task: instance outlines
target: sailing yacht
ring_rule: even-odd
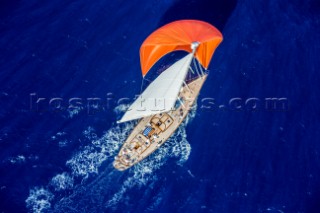
[[[113,164],[116,169],[122,171],[127,169],[144,159],[162,145],[175,131],[183,121],[189,112],[198,97],[200,90],[206,79],[208,74],[207,70],[213,54],[215,50],[222,41],[223,37],[218,29],[206,22],[195,20],[180,20],[168,24],[158,29],[148,36],[141,46],[140,51],[140,59],[143,78],[156,63],[164,56],[174,51],[182,50],[189,53],[169,67],[164,71],[152,82],[148,86],[133,103],[118,122],[121,123],[140,119],[138,123],[133,130],[124,143],[114,161]],[[191,79],[187,79],[188,73],[192,73],[197,76]]]

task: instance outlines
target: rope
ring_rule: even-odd
[[[143,76],[141,84],[140,95],[142,92],[144,82],[144,78]]]
[[[200,71],[203,77],[204,73],[202,67],[200,64],[201,63],[197,63],[199,67]]]
[[[193,60],[194,66],[199,77],[201,77],[201,76],[198,69],[196,62],[196,60],[194,57]]]

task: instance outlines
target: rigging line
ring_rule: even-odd
[[[151,82],[153,81],[146,78],[143,79],[149,82]]]
[[[150,82],[152,81],[144,77],[142,79],[140,91],[140,94],[142,94],[142,92],[145,80],[149,82]]]
[[[198,61],[197,65],[199,66],[200,71],[203,77],[204,73],[203,69],[200,63]]]
[[[143,76],[141,84],[140,93],[141,95],[142,92],[144,81],[145,78]]]
[[[195,74],[195,72],[190,65],[189,69],[190,68],[192,74]]]
[[[193,58],[193,62],[196,72],[199,77],[201,77],[201,76],[198,69],[196,62],[196,60],[197,59]]]
[[[194,73],[192,69],[191,70],[191,66],[189,66],[188,75],[186,79],[185,80],[186,82],[188,78],[189,80],[192,76],[192,73]],[[191,72],[190,73],[190,71],[191,71]]]

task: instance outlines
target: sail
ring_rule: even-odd
[[[172,110],[176,101],[178,97],[179,92],[185,79],[191,63],[193,57],[193,53],[191,53],[186,56],[175,63],[159,75],[133,103],[118,123],[124,122],[160,113],[161,112],[166,112]]]
[[[173,51],[180,50],[186,51],[190,53],[193,51],[190,45],[194,42],[198,42],[199,44],[195,53],[195,58],[201,63],[203,67],[207,69],[213,54],[218,45],[220,44],[223,38],[219,30],[210,24],[202,21],[194,20],[179,20],[168,24],[158,29],[148,36],[145,40],[141,46],[140,51],[140,58],[142,74],[144,77],[154,64],[162,57],[168,53]]]

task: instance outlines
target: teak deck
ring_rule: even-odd
[[[143,118],[139,122],[128,137],[124,144],[120,150],[113,163],[115,168],[121,171],[125,170],[144,159],[148,156],[158,148],[171,136],[180,125],[185,118],[188,113],[196,100],[202,86],[207,77],[207,74],[194,80],[183,87],[182,88],[179,94],[180,102],[180,106],[173,110],[168,112],[164,112],[154,115]]]

